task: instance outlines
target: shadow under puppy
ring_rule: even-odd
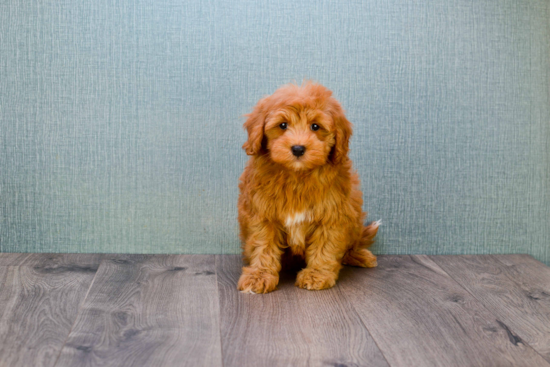
[[[328,89],[316,83],[308,82],[301,86],[291,84],[281,87],[272,95],[261,99],[247,117],[244,127],[248,133],[248,140],[242,147],[251,156],[240,179],[239,189],[238,214],[245,265],[238,283],[238,290],[250,293],[266,293],[274,290],[279,282],[279,275],[283,254],[299,256],[305,259],[306,267],[297,274],[296,286],[311,290],[318,290],[333,287],[343,264],[365,267],[376,267],[377,259],[367,248],[372,244],[380,223],[375,222],[365,227],[366,214],[362,210],[363,202],[359,179],[348,156],[349,139],[352,133],[352,125],[347,119],[341,106]]]

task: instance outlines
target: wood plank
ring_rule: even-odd
[[[0,253],[0,266],[30,266],[51,267],[63,267],[64,265],[73,266],[91,266],[97,268],[105,255],[99,254],[63,254],[41,253]]]
[[[61,267],[65,264],[84,266],[89,265],[98,267],[101,261],[117,259],[122,260],[126,260],[141,259],[152,255],[134,254],[104,254],[92,253],[86,254],[64,253],[0,253],[0,266],[30,266],[53,267]]]
[[[483,304],[504,323],[510,327],[524,342],[528,344],[550,362],[550,268],[527,255],[471,255],[467,256],[431,256],[436,263]]]
[[[48,262],[34,262],[32,266],[0,266],[0,366],[53,366],[57,357],[76,318],[78,309],[82,302],[97,270],[97,264],[90,264],[87,258],[72,257],[72,262],[65,261],[56,265]]]
[[[222,339],[223,361],[225,367],[236,366],[316,366],[324,365],[341,366],[367,365],[372,366],[388,366],[386,361],[361,321],[337,288],[320,291],[307,291],[294,286],[295,274],[282,274],[279,287],[275,292],[263,295],[244,294],[237,291],[237,283],[242,267],[240,256],[221,255],[217,257],[217,267],[220,298],[220,323]]]
[[[550,366],[539,354],[519,339],[512,329],[492,314],[468,292],[460,286],[436,264],[426,256],[379,256],[377,269],[344,269],[339,284],[386,357],[391,366]]]
[[[214,255],[151,255],[103,261],[61,354],[57,366],[221,366],[221,351],[219,335],[219,310]]]

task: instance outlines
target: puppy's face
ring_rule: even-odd
[[[332,96],[329,90],[318,84],[308,83],[303,86],[289,85],[280,88],[272,95],[260,100],[244,125],[248,132],[249,138],[243,147],[249,155],[266,155],[273,161],[280,164],[288,169],[296,171],[309,170],[329,163],[337,164],[347,157],[349,138],[351,134],[351,125],[345,116],[339,103]]]
[[[267,143],[267,151],[273,161],[293,170],[304,170],[311,169],[326,163],[330,152],[335,143],[334,122],[328,115],[319,109],[311,108],[300,108],[300,106],[285,106],[276,110],[268,117],[264,128],[264,132]]]

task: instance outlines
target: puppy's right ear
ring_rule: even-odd
[[[245,151],[247,155],[258,155],[262,149],[262,144],[264,136],[264,128],[266,117],[265,105],[269,97],[266,97],[260,100],[251,113],[247,114],[247,119],[243,126],[247,130],[248,136],[248,140],[244,143],[242,147]]]

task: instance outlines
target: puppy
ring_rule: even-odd
[[[365,214],[362,210],[362,193],[359,188],[359,179],[348,156],[348,148],[352,127],[338,101],[332,97],[332,92],[321,85],[309,82],[301,86],[292,84],[281,87],[272,95],[261,99],[248,116],[244,126],[248,134],[248,139],[242,147],[251,158],[240,178],[238,208],[238,215],[245,265],[238,283],[238,290],[249,293],[267,293],[273,291],[278,284],[283,254],[303,257],[307,266],[297,274],[296,286],[310,290],[320,290],[334,286],[343,263],[363,267],[376,267],[377,259],[367,248],[371,245],[378,230],[379,221],[364,227]]]

